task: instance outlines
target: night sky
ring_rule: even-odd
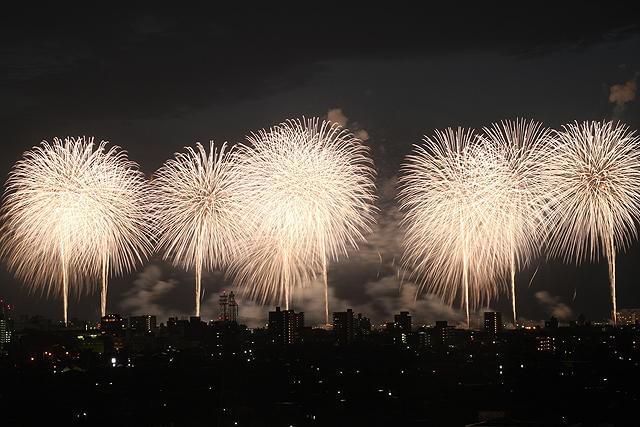
[[[248,6],[233,10],[211,9],[116,9],[108,2],[95,9],[33,8],[5,13],[0,20],[0,145],[0,174],[4,182],[12,164],[30,147],[54,137],[89,135],[123,147],[149,176],[173,153],[198,141],[243,142],[246,134],[294,117],[329,116],[367,137],[378,173],[380,215],[373,236],[347,259],[329,267],[333,310],[354,307],[377,322],[389,320],[394,312],[409,308],[420,323],[443,318],[458,322],[463,317],[426,294],[414,301],[415,287],[407,280],[401,289],[395,266],[401,255],[395,204],[395,177],[403,158],[424,135],[449,126],[481,127],[503,119],[522,117],[536,119],[553,128],[574,120],[620,119],[635,129],[640,129],[640,109],[635,91],[640,69],[640,26],[637,18],[624,4],[598,6],[569,2],[560,7],[533,2],[527,10],[506,10],[486,2],[473,8],[454,2],[420,11],[402,9],[392,1],[386,8],[357,9],[318,3],[304,9],[253,9]],[[539,260],[520,275],[519,311],[524,319],[543,319],[554,313],[567,321],[582,313],[592,319],[608,318],[610,306],[606,263],[577,266]],[[127,314],[187,315],[193,310],[193,273],[176,270],[155,258],[129,276],[111,280],[109,309]],[[15,305],[16,313],[62,317],[62,302],[29,293],[3,267],[0,274],[0,295]],[[638,285],[640,244],[618,257],[618,307],[640,307],[640,289]],[[205,276],[204,318],[216,316],[217,291],[231,288],[219,271]],[[318,285],[293,305],[313,323],[322,319],[322,288]],[[98,320],[99,292],[70,304],[70,316]],[[243,300],[239,315],[251,325],[264,323],[267,309]],[[509,301],[504,297],[490,306],[508,313]]]

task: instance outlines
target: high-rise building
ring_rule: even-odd
[[[431,347],[432,345],[432,338],[430,334],[423,328],[422,328],[418,330],[417,335],[417,346],[421,348]]]
[[[448,346],[451,342],[453,338],[454,326],[448,325],[447,321],[436,321],[435,327],[431,331],[431,337],[430,341],[432,346]]]
[[[156,330],[157,324],[156,316],[150,315],[142,315],[140,316],[133,316],[129,317],[129,328],[132,332],[137,333],[150,333]]]
[[[412,325],[412,321],[411,316],[408,311],[403,311],[394,316],[394,327],[403,333],[408,334],[411,332]]]
[[[304,312],[297,313],[293,310],[281,310],[280,307],[276,307],[276,310],[269,312],[269,316],[268,331],[271,341],[276,344],[294,344],[300,342],[301,333],[304,326]]]
[[[219,299],[219,313],[218,320],[221,321],[227,321],[228,319],[228,296],[225,290],[220,294]]]
[[[617,313],[617,324],[621,326],[628,325],[635,325],[640,323],[640,308],[629,308],[627,309],[620,309]]]
[[[237,322],[238,316],[238,305],[235,300],[235,296],[233,292],[228,293],[227,295],[226,291],[223,291],[219,298],[219,316],[217,320],[227,322]]]
[[[10,342],[13,330],[13,320],[11,312],[11,305],[4,302],[4,300],[0,299],[0,351],[3,351]]]
[[[503,328],[501,317],[501,312],[484,312],[484,329],[487,333],[495,335],[502,331],[502,326]]]
[[[537,336],[536,339],[536,347],[537,351],[541,352],[550,353],[555,353],[555,338],[547,336]]]
[[[403,311],[398,314],[394,315],[394,321],[387,323],[386,328],[393,340],[394,344],[408,344],[411,332],[412,324],[411,317],[408,311]]]
[[[333,329],[336,341],[340,344],[346,344],[351,343],[354,339],[354,318],[352,309],[348,309],[344,312],[333,312]]]
[[[184,336],[189,328],[190,328],[191,324],[190,320],[189,320],[183,318],[181,319],[177,317],[169,317],[167,321],[167,330],[171,335]],[[199,322],[199,318],[195,318],[198,320]]]
[[[123,321],[122,317],[118,314],[107,314],[101,318],[100,328],[104,333],[111,334],[118,334],[122,332],[123,326]]]
[[[372,325],[370,319],[364,316],[359,312],[354,320],[354,338],[358,341],[364,340],[367,336],[371,334]]]
[[[238,317],[238,305],[236,301],[235,302],[235,297],[233,292],[230,292],[228,302],[228,321],[237,323]]]

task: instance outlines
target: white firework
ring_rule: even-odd
[[[95,147],[92,138],[68,138],[63,141],[56,138],[52,144],[45,142],[25,153],[23,159],[17,162],[11,172],[7,183],[2,215],[3,219],[1,245],[10,269],[33,289],[48,294],[61,293],[63,297],[64,319],[67,324],[68,296],[71,283],[78,295],[92,290],[91,285],[98,277],[102,277],[101,308],[104,315],[106,311],[107,282],[110,274],[119,274],[129,270],[146,257],[152,245],[149,238],[148,216],[145,205],[145,181],[136,164],[127,160],[126,154],[117,147],[106,150],[104,141]]]
[[[263,130],[248,137],[251,146],[242,146],[243,174],[249,182],[248,199],[248,218],[253,218],[255,234],[247,252],[238,262],[233,270],[237,273],[236,282],[262,301],[283,300],[288,308],[294,289],[306,285],[318,270],[322,272],[325,289],[325,316],[328,322],[328,307],[326,270],[328,261],[335,260],[363,240],[373,220],[374,172],[367,148],[352,134],[338,125],[315,118],[307,120],[289,120],[268,130]]]
[[[512,188],[506,190],[510,195],[506,200],[507,215],[501,217],[507,222],[501,226],[509,243],[503,247],[507,251],[504,256],[509,266],[514,327],[517,323],[515,273],[538,255],[546,236],[547,228],[548,201],[551,194],[550,182],[546,173],[546,164],[551,152],[550,145],[551,131],[539,122],[520,119],[513,121],[504,121],[485,128],[480,136],[487,150],[496,156],[496,161],[505,161],[509,172],[506,184]]]
[[[465,308],[468,326],[470,321],[469,309],[488,302],[504,288],[502,278],[506,268],[505,255],[510,247],[509,231],[503,228],[510,225],[509,212],[509,199],[511,195],[510,172],[507,163],[478,138],[473,130],[459,128],[455,130],[450,128],[443,131],[436,131],[434,137],[425,137],[423,146],[415,146],[414,153],[408,156],[402,168],[399,197],[400,205],[404,215],[401,224],[405,232],[403,263],[412,273],[421,287],[441,297],[446,303],[451,304],[459,298]]]
[[[640,216],[640,138],[625,125],[609,121],[597,122],[592,121],[565,125],[562,131],[556,132],[554,153],[549,164],[549,175],[553,185],[552,212],[550,219],[550,247],[552,255],[562,255],[566,260],[579,263],[584,260],[596,261],[602,256],[608,261],[613,323],[617,322],[615,262],[616,253],[627,248],[637,236],[637,223]]]
[[[195,270],[195,315],[200,317],[201,287],[203,270],[223,269],[229,265],[243,247],[248,237],[248,223],[243,213],[246,197],[246,181],[241,177],[237,166],[238,158],[234,149],[227,149],[226,144],[217,149],[211,141],[208,154],[204,147],[198,143],[195,149],[187,146],[186,153],[176,153],[175,158],[167,161],[156,173],[152,182],[154,211],[158,249],[166,260],[186,270]]]

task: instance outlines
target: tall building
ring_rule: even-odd
[[[235,300],[235,296],[233,292],[228,293],[227,295],[226,291],[223,291],[219,298],[219,315],[218,320],[228,322],[237,322],[238,316],[238,305]]]
[[[219,299],[219,315],[218,320],[221,321],[227,321],[228,319],[228,296],[225,290],[220,294]]]
[[[101,318],[100,328],[104,333],[111,334],[118,334],[122,332],[123,326],[123,321],[122,317],[118,314],[107,314]]]
[[[502,327],[501,312],[484,312],[484,329],[487,333],[495,335],[502,331]]]
[[[428,331],[423,328],[422,328],[418,330],[417,335],[417,346],[421,348],[431,347],[432,345],[432,338]]]
[[[372,325],[370,319],[364,316],[359,312],[354,320],[354,337],[357,341],[361,341],[365,339],[365,337],[371,334]]]
[[[431,345],[436,346],[448,346],[451,342],[453,338],[454,326],[448,325],[447,321],[436,321],[435,327],[431,331],[431,337],[430,341]]]
[[[11,305],[4,302],[4,300],[0,299],[0,351],[3,351],[6,346],[10,343],[13,330],[13,321],[11,311]]]
[[[186,332],[190,326],[190,321],[186,319],[180,319],[177,317],[169,317],[167,321],[167,331],[173,335],[184,336]]]
[[[635,325],[640,323],[640,308],[630,308],[628,309],[620,309],[617,313],[617,324],[621,326],[628,325]]]
[[[269,316],[268,331],[271,341],[276,344],[294,344],[300,342],[301,333],[304,326],[304,312],[297,313],[293,310],[281,310],[280,307],[276,307],[276,310],[269,312]]]
[[[340,344],[346,344],[351,343],[354,339],[354,318],[352,309],[348,309],[344,312],[333,312],[333,329],[336,341]]]
[[[129,329],[135,333],[149,333],[154,331],[157,327],[157,323],[156,316],[150,315],[143,315],[141,316],[133,316],[129,317]]]
[[[541,352],[550,353],[554,353],[556,349],[555,346],[555,338],[547,336],[537,336],[536,339],[536,347],[537,351]]]
[[[235,297],[233,292],[230,292],[228,302],[228,311],[229,321],[237,323],[238,317],[238,305],[236,301],[235,302]]]
[[[399,330],[403,333],[408,334],[411,332],[412,325],[412,321],[411,316],[408,311],[403,311],[394,316],[394,324],[395,328]]]

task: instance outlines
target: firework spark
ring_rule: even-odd
[[[247,237],[247,222],[243,217],[243,207],[246,194],[237,164],[237,157],[234,149],[228,150],[225,143],[218,150],[211,141],[209,152],[199,143],[195,149],[187,147],[187,153],[176,153],[175,158],[167,161],[156,173],[152,182],[156,230],[158,238],[158,250],[174,265],[188,270],[195,269],[195,315],[200,317],[201,286],[203,269],[210,270],[226,267],[238,253]]]
[[[108,277],[112,274],[119,275],[131,271],[137,263],[142,263],[153,249],[149,204],[149,187],[144,174],[140,172],[137,163],[127,160],[126,153],[113,146],[110,150],[104,152],[95,168],[97,180],[96,196],[99,200],[101,212],[101,228],[95,232],[101,234],[96,241],[100,246],[98,252],[102,254],[101,261],[101,315],[105,316],[107,312]]]
[[[414,154],[408,156],[400,180],[399,200],[404,216],[402,223],[405,233],[405,250],[403,262],[413,273],[421,287],[443,298],[445,302],[452,304],[459,296],[466,311],[468,326],[470,321],[469,309],[494,298],[502,287],[501,277],[505,269],[504,255],[510,243],[503,228],[508,222],[508,202],[511,190],[509,169],[505,162],[476,137],[474,131],[459,128],[437,131],[433,137],[425,137],[424,145],[415,147]]]
[[[249,217],[254,218],[255,233],[250,248],[236,266],[236,283],[250,288],[248,292],[263,301],[284,299],[287,308],[295,288],[306,285],[315,272],[322,271],[325,290],[325,317],[328,322],[327,262],[347,254],[348,248],[356,248],[373,221],[374,173],[367,148],[349,132],[338,125],[316,119],[287,121],[268,130],[263,130],[248,137],[251,146],[242,146],[244,174],[251,182],[247,196]]]
[[[640,217],[640,138],[625,125],[608,121],[575,123],[564,126],[562,131],[556,132],[554,154],[548,168],[554,191],[552,201],[550,248],[553,255],[562,255],[566,261],[581,262],[587,259],[593,262],[603,255],[608,262],[612,304],[612,322],[616,324],[616,299],[615,262],[616,252],[623,250],[637,237],[637,222]]]
[[[545,172],[545,164],[550,152],[549,145],[551,131],[535,121],[517,120],[497,123],[483,129],[484,134],[480,136],[489,152],[497,156],[496,160],[506,162],[509,172],[507,185],[511,185],[511,190],[507,189],[511,196],[507,200],[507,215],[500,216],[506,221],[502,228],[507,244],[501,247],[507,251],[504,255],[509,266],[514,327],[517,323],[515,277],[516,270],[528,264],[533,257],[537,255],[545,236],[545,213],[550,190]]]
[[[68,297],[71,283],[78,295],[91,291],[92,282],[98,277],[102,278],[101,305],[102,313],[106,313],[107,282],[110,273],[118,274],[129,270],[145,257],[151,247],[147,234],[147,215],[143,204],[144,177],[138,172],[134,163],[127,160],[126,153],[115,147],[106,150],[104,141],[95,147],[92,138],[68,138],[63,141],[56,138],[52,144],[45,142],[24,154],[24,158],[16,163],[7,182],[2,218],[2,252],[7,258],[9,267],[34,290],[38,290],[47,294],[62,292],[65,324],[67,323]]]

